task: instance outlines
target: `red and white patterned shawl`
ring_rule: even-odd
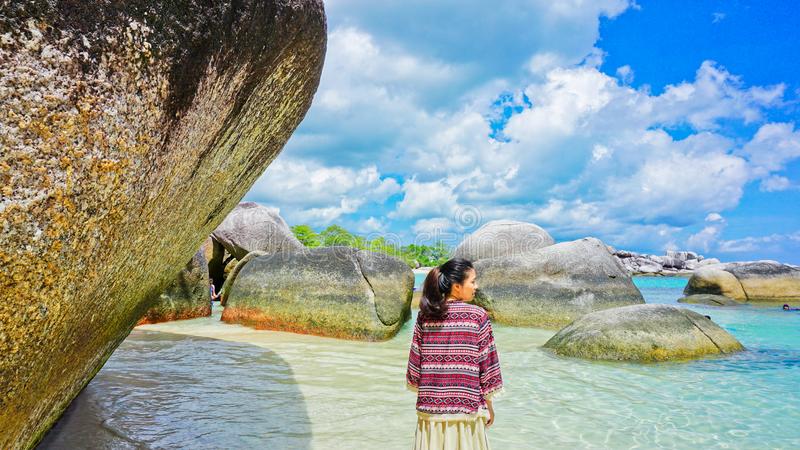
[[[427,320],[420,313],[415,323],[406,376],[407,386],[418,393],[416,407],[418,411],[431,414],[471,414],[486,408],[486,400],[503,388],[500,366],[489,317],[485,310],[478,306],[459,301],[448,303],[448,312],[443,320]]]

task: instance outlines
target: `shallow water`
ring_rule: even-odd
[[[408,321],[396,338],[384,343],[362,343],[277,332],[259,331],[219,322],[220,309],[215,309],[213,317],[139,327],[127,338],[47,437],[39,448],[222,448],[407,449],[411,444],[415,422],[413,394],[404,390],[404,376],[412,323]],[[693,306],[735,335],[749,350],[733,356],[686,363],[634,364],[586,361],[555,357],[539,348],[554,332],[494,325],[507,393],[496,401],[497,423],[488,431],[493,448],[791,448],[800,446],[800,313],[787,313],[775,308],[744,307],[733,309]],[[674,304],[687,280],[681,278],[635,278],[648,303]]]

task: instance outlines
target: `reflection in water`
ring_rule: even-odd
[[[156,448],[309,448],[311,435],[310,423],[304,400],[293,378],[292,370],[282,358],[266,349],[246,344],[160,332],[134,330],[109,360],[99,373],[70,406],[62,418],[40,444],[39,449],[88,448],[121,449]]]
[[[411,446],[415,422],[414,397],[403,385],[413,322],[407,322],[395,339],[378,343],[357,342],[278,332],[260,331],[219,322],[220,311],[216,308],[212,317],[144,326],[135,330],[81,394],[41,448],[223,448],[406,449]],[[709,316],[737,337],[749,350],[740,354],[686,363],[637,364],[587,361],[553,356],[539,347],[555,332],[495,325],[494,330],[507,390],[496,402],[497,421],[488,432],[494,449],[632,448],[800,448],[800,389],[800,315],[765,308],[716,308],[693,305],[688,307]],[[686,279],[636,279],[648,303],[676,303]]]

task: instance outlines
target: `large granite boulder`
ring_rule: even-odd
[[[227,253],[231,259],[242,260],[250,251],[260,251],[268,253],[300,251],[304,248],[303,244],[296,238],[288,225],[277,212],[253,202],[243,202],[236,206],[211,235],[214,247],[212,257],[209,263],[212,277],[217,285],[221,285],[227,263],[224,258]]]
[[[673,360],[685,360],[719,354],[725,354],[743,350],[743,346],[732,336],[706,317],[690,310],[662,304],[648,304],[613,308],[586,314],[564,328],[545,343],[544,347],[560,355],[601,360],[619,360],[649,362]]]
[[[288,225],[276,211],[260,205],[254,202],[242,202],[233,209],[211,235],[212,239],[222,245],[235,259],[240,260],[251,251],[261,251],[269,253],[298,251],[304,248],[303,244],[296,238]]]
[[[643,297],[618,259],[614,257],[600,240],[593,238],[584,239],[552,245],[523,255],[478,260],[475,264],[479,288],[476,294],[476,303],[485,308],[494,320],[499,323],[557,329],[569,323],[584,314],[597,310],[632,304],[644,303]]]
[[[739,262],[709,265],[698,269],[691,277],[684,291],[687,296],[695,294],[711,294],[722,295],[741,302],[783,302],[800,300],[800,267],[783,264],[773,261],[758,261],[754,262]]]
[[[279,330],[351,339],[382,340],[394,336],[409,316],[414,278],[412,270],[399,259],[387,255],[346,247],[307,248],[303,252],[265,255],[252,259],[239,271],[228,297],[222,320],[231,323],[238,323],[260,329]]]
[[[30,0],[0,2],[0,277],[0,413],[0,449],[32,447],[132,329],[147,308],[147,302],[164,289],[280,151],[308,109],[318,84],[325,52],[326,24],[321,0],[176,0],[168,2],[149,0],[89,2]]]
[[[153,299],[148,310],[138,321],[136,325],[150,324],[169,321],[211,316],[212,310],[210,301],[208,270],[206,259],[201,248],[163,292]]]
[[[508,220],[495,220],[487,223],[467,237],[453,252],[453,257],[462,258],[472,261],[488,258],[504,256],[514,256],[530,252],[554,244],[553,238],[542,228],[534,224]]]

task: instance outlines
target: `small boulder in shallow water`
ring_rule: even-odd
[[[381,340],[394,336],[409,316],[414,277],[410,268],[398,259],[387,255],[346,247],[323,247],[307,249],[301,252],[273,254],[254,258],[241,268],[230,290],[222,320],[231,323],[238,323],[260,329],[278,330],[350,339]]]
[[[584,315],[560,331],[545,343],[544,347],[559,355],[599,360],[618,360],[648,362],[695,359],[710,355],[733,353],[745,349],[734,337],[706,317],[690,310],[662,304],[645,304],[608,309]]]
[[[691,295],[678,299],[678,303],[697,304],[703,304],[713,306],[738,306],[743,304],[723,295],[707,294],[694,294],[696,295]]]

